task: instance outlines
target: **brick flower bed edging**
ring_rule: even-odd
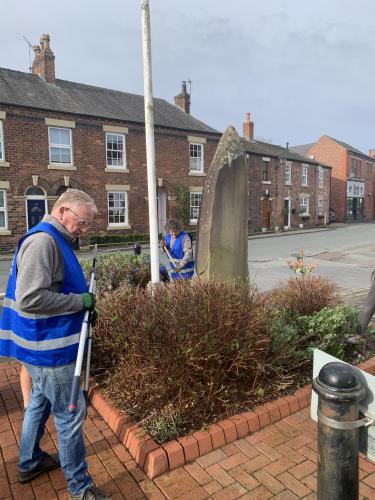
[[[210,425],[206,431],[196,431],[184,437],[178,438],[159,445],[138,425],[125,413],[119,409],[101,393],[98,386],[92,383],[89,392],[90,401],[92,405],[126,448],[137,463],[151,479],[166,472],[184,465],[211,451],[249,435],[294,413],[309,406],[311,399],[311,384],[296,391],[293,395],[281,397],[276,400],[257,407],[252,411],[244,412]],[[375,374],[375,356],[357,367],[371,374]]]

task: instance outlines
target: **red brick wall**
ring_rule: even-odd
[[[375,163],[369,159],[367,160],[349,152],[327,136],[322,136],[309,150],[306,154],[313,155],[315,160],[320,161],[332,167],[331,208],[336,212],[337,220],[343,223],[346,219],[346,180],[352,173],[356,179],[360,179],[365,181],[365,191],[364,214],[366,220],[373,220],[374,216],[374,211],[373,209],[374,203],[373,199],[374,195],[374,184],[373,173],[367,176],[366,165],[367,161],[372,163],[372,170],[375,170]],[[351,163],[351,156],[359,160],[360,167],[358,172],[354,172]]]
[[[338,221],[344,222],[345,218],[346,183],[347,173],[347,150],[328,137],[323,135],[309,150],[306,154],[307,156],[312,155],[316,161],[319,161],[332,167],[331,201],[331,208],[335,211]]]
[[[261,156],[250,155],[249,162],[249,232],[260,231],[262,228],[262,198],[266,196],[266,190],[268,190],[271,210],[270,221],[271,228],[278,226],[283,227],[283,210],[285,197],[290,197],[292,210],[290,222],[292,227],[298,227],[300,223],[304,223],[304,227],[312,227],[323,222],[317,215],[317,197],[323,197],[323,209],[326,214],[328,219],[330,184],[330,168],[323,168],[324,176],[323,189],[318,188],[318,167],[314,165],[310,164],[308,168],[308,186],[301,186],[301,180],[302,162],[292,161],[292,180],[291,185],[285,185],[284,165],[279,165],[279,158],[271,158],[269,172],[270,170],[270,183],[266,183],[262,181],[262,174],[263,160]],[[309,195],[309,218],[301,218],[299,214],[301,193]]]
[[[110,234],[148,231],[147,177],[144,127],[132,124],[113,122],[87,117],[2,106],[1,110],[6,112],[6,117],[3,122],[5,149],[5,160],[10,163],[10,167],[0,167],[0,181],[9,181],[11,187],[7,193],[8,225],[11,235],[0,235],[0,251],[12,250],[18,239],[26,230],[25,189],[33,185],[31,175],[38,175],[38,185],[46,191],[48,197],[55,197],[58,189],[64,185],[64,176],[69,176],[71,186],[87,191],[96,201],[99,212],[91,232],[93,234],[107,234],[107,195],[104,184],[120,184],[131,185],[128,195],[129,205],[129,222],[131,229],[111,230]],[[168,197],[175,195],[174,187],[177,182],[189,186],[203,186],[204,176],[189,176],[189,156],[188,135],[205,137],[207,142],[204,146],[204,168],[206,173],[219,139],[218,135],[155,128],[156,177],[161,178]],[[73,157],[77,171],[48,170],[49,158],[48,127],[45,122],[45,118],[75,121],[75,127],[72,131]],[[130,173],[105,172],[106,162],[105,137],[103,125],[126,126],[129,132],[126,136],[127,167]],[[174,201],[167,203],[167,218],[174,215]],[[48,204],[48,212],[52,207],[55,199],[49,199]]]

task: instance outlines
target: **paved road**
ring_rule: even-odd
[[[251,280],[262,290],[272,289],[284,280],[289,278],[292,274],[287,265],[288,260],[293,258],[303,248],[307,257],[307,262],[313,262],[318,265],[315,274],[324,276],[334,281],[343,289],[355,291],[369,287],[371,273],[375,266],[375,224],[353,224],[344,226],[331,231],[292,234],[288,236],[279,236],[249,240],[249,267]]]

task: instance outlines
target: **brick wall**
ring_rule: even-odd
[[[249,232],[261,231],[263,225],[262,214],[262,199],[268,198],[270,205],[270,228],[277,226],[282,228],[284,224],[284,216],[283,211],[285,198],[289,197],[291,201],[291,210],[290,223],[291,227],[298,227],[301,222],[306,227],[311,227],[322,223],[324,219],[318,218],[317,209],[317,197],[323,197],[323,209],[328,221],[330,186],[330,168],[323,168],[324,177],[322,190],[318,186],[318,165],[308,164],[308,186],[301,186],[302,162],[292,161],[291,166],[292,172],[290,185],[285,184],[285,166],[280,163],[278,158],[270,158],[269,167],[269,182],[262,181],[263,156],[250,155],[249,162]],[[302,219],[299,214],[301,193],[309,196],[309,217]]]
[[[38,176],[38,185],[46,191],[49,213],[56,198],[57,190],[64,185],[64,176],[68,176],[70,186],[86,191],[95,199],[99,212],[91,231],[92,234],[107,234],[107,195],[104,184],[121,185],[129,185],[131,189],[128,193],[130,229],[110,230],[111,234],[148,231],[147,175],[144,127],[133,124],[113,122],[86,117],[6,106],[2,106],[1,110],[7,113],[3,121],[5,152],[5,160],[10,163],[10,167],[0,166],[0,181],[9,182],[10,188],[7,193],[8,228],[12,235],[0,235],[0,251],[12,250],[18,239],[26,230],[25,190],[33,185],[32,176]],[[189,157],[188,134],[207,139],[204,148],[204,168],[206,173],[219,139],[218,135],[163,129],[155,127],[156,177],[160,179],[168,197],[173,198],[167,202],[167,218],[175,215],[175,183],[181,183],[187,186],[203,186],[204,176],[189,175]],[[48,129],[45,118],[74,121],[76,126],[72,130],[73,157],[76,170],[48,170],[49,158]],[[106,164],[106,149],[103,125],[127,126],[126,143],[127,166],[129,173],[105,172]]]
[[[374,216],[374,178],[375,162],[372,162],[352,153],[327,136],[323,136],[312,146],[306,154],[313,155],[315,160],[320,161],[328,165],[332,166],[331,207],[336,213],[338,222],[346,222],[346,181],[349,176],[353,176],[357,179],[364,180],[365,184],[364,216],[366,220],[373,220]],[[359,162],[358,170],[353,171],[351,157],[353,157]],[[366,165],[369,161],[372,163],[372,173],[367,175]]]

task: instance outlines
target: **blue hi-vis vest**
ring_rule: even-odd
[[[174,242],[171,249],[170,243],[171,237],[169,233],[165,236],[165,243],[169,253],[173,259],[176,266],[180,264],[183,259],[184,255],[183,248],[183,240],[187,234],[185,231],[181,231],[181,232],[177,237]],[[170,266],[171,270],[169,272],[170,278],[175,280],[180,279],[189,279],[193,277],[194,271],[194,259],[190,259],[186,264],[178,273],[174,271],[174,266],[172,262],[170,262]]]
[[[11,357],[23,362],[38,366],[57,366],[69,364],[75,361],[77,356],[79,337],[83,319],[83,311],[75,313],[45,314],[37,314],[27,313],[19,310],[15,300],[16,290],[16,278],[17,272],[16,263],[17,255],[23,241],[32,234],[39,232],[46,232],[52,236],[60,249],[63,260],[64,270],[64,281],[59,293],[75,293],[79,294],[87,291],[87,285],[81,267],[70,246],[53,226],[46,222],[41,222],[25,234],[19,241],[12,263],[6,289],[2,312],[0,318],[0,356]]]

